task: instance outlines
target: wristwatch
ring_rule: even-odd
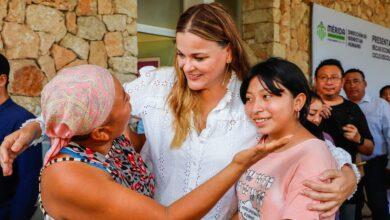
[[[361,134],[360,136],[361,136],[359,141],[358,144],[358,145],[362,145],[364,142],[364,138]]]

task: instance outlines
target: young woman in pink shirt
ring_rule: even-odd
[[[258,64],[252,68],[248,75],[243,81],[240,93],[241,98],[245,105],[245,111],[258,130],[263,136],[260,142],[267,143],[286,135],[293,135],[290,143],[267,156],[248,169],[238,182],[236,189],[239,201],[238,218],[243,219],[324,219],[320,212],[308,209],[309,205],[317,202],[301,194],[305,188],[302,184],[307,179],[320,182],[319,176],[324,170],[335,168],[335,162],[325,142],[318,139],[304,127],[310,103],[310,91],[308,83],[302,71],[293,63],[277,58],[271,58]],[[326,217],[334,219],[334,214]]]

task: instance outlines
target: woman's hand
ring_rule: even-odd
[[[260,143],[254,147],[238,152],[234,157],[232,163],[239,165],[246,169],[248,168],[259,160],[263,158],[269,154],[270,153],[286,145],[291,140],[292,136],[293,135],[288,135],[290,136],[283,137],[277,140],[274,140],[268,143],[264,144]]]
[[[6,136],[0,146],[0,164],[2,168],[3,174],[4,176],[8,176],[12,174],[12,164],[15,158],[26,149],[32,141],[36,138],[40,136],[40,128],[39,123],[35,122],[31,122],[20,129]]]
[[[309,198],[322,202],[317,204],[310,204],[308,208],[309,210],[318,211],[322,211],[321,217],[328,217],[334,214],[339,208],[342,204],[355,190],[357,186],[356,177],[352,169],[348,166],[343,166],[341,171],[335,170],[328,170],[321,174],[320,179],[325,182],[320,183],[309,180],[303,183],[303,184],[310,189],[306,189],[301,193]]]

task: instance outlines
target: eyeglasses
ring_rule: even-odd
[[[322,82],[326,82],[328,81],[332,82],[336,82],[341,80],[341,77],[332,77],[320,76],[322,77],[318,77],[318,80]]]

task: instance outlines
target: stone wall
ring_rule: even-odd
[[[137,70],[137,58],[138,54],[136,32],[137,0],[0,0],[0,53],[4,54],[10,61],[11,65],[10,83],[8,88],[14,100],[34,113],[39,113],[40,92],[45,84],[55,76],[56,72],[66,67],[89,63],[99,65],[108,69],[122,81],[132,79]]]
[[[243,0],[242,10],[243,36],[245,41],[251,49],[252,55],[256,57],[255,62],[266,58],[270,56],[276,56],[285,58],[295,63],[309,76],[311,67],[310,34],[311,5],[313,2],[362,19],[390,28],[390,0],[384,0],[308,0]]]

